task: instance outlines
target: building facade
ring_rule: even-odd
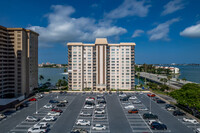
[[[126,89],[130,90],[135,88],[135,70],[134,72],[135,56],[134,50],[135,48],[135,43],[126,43],[112,44],[108,44],[107,39],[105,38],[97,38],[94,44],[72,43],[67,43],[68,49],[68,86],[70,90],[82,90],[86,88],[90,88],[93,90],[95,90]]]
[[[21,28],[8,28],[1,26],[0,27],[0,98],[9,98],[29,95],[32,91],[33,89],[38,87],[38,38],[39,34],[34,32],[33,31]]]

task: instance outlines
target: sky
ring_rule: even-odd
[[[73,42],[94,43],[96,37],[106,37],[109,43],[132,42],[136,42],[135,53],[135,60],[136,64],[146,63],[150,64],[187,63],[200,63],[200,0],[39,0],[8,0],[0,2],[0,25],[7,27],[20,27],[30,29],[40,34],[39,39],[39,56],[38,54],[39,63],[48,62],[66,64],[67,62],[67,42]]]

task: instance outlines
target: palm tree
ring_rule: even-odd
[[[49,81],[51,81],[50,77],[47,81],[51,82]]]
[[[41,76],[40,74],[39,79],[41,82],[44,78],[44,76],[42,75]]]
[[[67,71],[67,69],[64,69],[64,73],[68,72]]]
[[[170,85],[170,81],[172,78],[172,76],[170,75],[168,75],[167,78],[169,82],[169,87]]]
[[[65,76],[64,78],[63,76],[63,80],[66,80]]]
[[[138,84],[140,84],[140,79],[139,81],[140,75],[140,73],[137,73],[138,79]]]

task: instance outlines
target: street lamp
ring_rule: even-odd
[[[38,99],[36,99],[36,114],[38,114]],[[39,93],[38,89],[37,92]]]
[[[150,114],[151,112],[151,96],[149,97],[150,101]]]

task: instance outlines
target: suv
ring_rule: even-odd
[[[158,119],[158,116],[150,113],[147,113],[143,114],[143,119]]]
[[[156,122],[152,122],[150,126],[152,128],[150,129],[157,130],[167,130],[167,129],[166,125]]]
[[[175,110],[177,111],[173,111],[173,115],[176,116],[184,116],[186,114],[182,112],[179,110]]]
[[[78,128],[76,128],[72,130],[71,133],[88,133],[88,131],[84,129]]]

